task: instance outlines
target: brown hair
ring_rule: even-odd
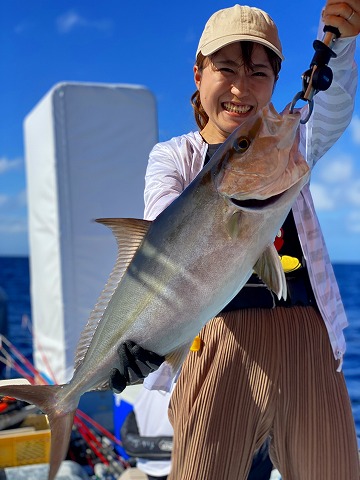
[[[200,97],[200,93],[197,89],[191,97],[191,104],[194,110],[194,114],[195,120],[200,130],[204,128],[208,122],[209,118],[201,103]],[[240,43],[243,61],[245,68],[250,70],[253,68],[252,55],[254,46],[254,42],[242,41]],[[282,61],[279,56],[268,47],[264,46],[264,48],[268,57],[270,64],[275,75],[275,82],[277,81],[281,66]],[[198,67],[200,72],[206,67],[209,61],[212,62],[212,56],[205,57],[200,51],[196,59],[196,64]]]

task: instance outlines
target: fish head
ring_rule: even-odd
[[[235,200],[265,200],[279,195],[296,185],[299,191],[309,178],[309,168],[305,160],[299,151],[299,130],[300,112],[278,114],[271,103],[256,115],[237,128],[227,139],[211,159],[213,177],[216,189],[220,195]]]

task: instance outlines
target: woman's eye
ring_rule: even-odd
[[[234,71],[235,70],[231,70],[233,69],[226,67],[222,67],[224,68],[220,68],[219,71],[226,73],[232,73],[233,75]]]
[[[260,72],[253,72],[253,74],[251,75],[256,76],[265,77],[267,76],[265,72],[258,71]]]

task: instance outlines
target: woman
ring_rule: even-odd
[[[268,299],[255,299],[257,303],[249,305],[241,298],[206,326],[201,333],[202,347],[199,352],[191,352],[184,365],[171,401],[170,416],[175,430],[172,479],[246,479],[254,450],[259,447],[267,435],[271,435],[271,457],[285,479],[345,478],[359,479],[356,441],[350,405],[342,374],[336,371],[344,351],[343,335],[332,331],[341,331],[346,324],[330,264],[320,240],[316,243],[326,261],[318,259],[312,249],[309,229],[319,231],[308,189],[303,194],[294,206],[294,216],[300,238],[300,246],[295,239],[287,248],[302,264],[302,274],[309,271],[312,288],[300,306],[295,303],[289,307],[261,308]],[[193,100],[200,133],[185,135],[156,146],[151,153],[146,178],[145,201],[145,218],[153,219],[174,199],[202,168],[207,154],[225,140],[232,131],[270,102],[282,60],[281,46],[275,26],[266,14],[256,9],[235,6],[216,13],[209,20],[199,43],[194,74],[197,91]],[[350,119],[345,113],[351,103],[351,91],[339,87],[351,79],[351,54],[344,52],[354,47],[345,37],[359,33],[359,3],[349,1],[346,5],[328,1],[323,16],[324,22],[339,28],[343,38],[336,45],[337,58],[330,63],[334,73],[333,89],[314,98],[316,103],[311,122],[301,129],[302,151],[311,167],[336,140]],[[337,106],[345,100],[348,104],[327,119],[325,135],[313,135],[319,119],[336,94]],[[284,239],[293,232],[293,218],[291,214],[286,223]],[[327,296],[334,299],[325,305],[320,288],[333,290]],[[330,287],[318,285],[315,275],[325,275]],[[299,228],[310,214],[305,231],[301,236]],[[308,279],[306,275],[300,282],[306,292]],[[328,336],[320,311],[327,321]],[[330,349],[329,334],[334,351]],[[302,257],[308,259],[305,266]]]
[[[342,331],[347,324],[344,310],[312,202],[309,187],[305,185],[284,224],[278,240],[279,255],[283,255],[290,296],[288,303],[276,301],[266,288],[263,295],[250,296],[253,290],[248,284],[225,310],[207,324],[200,333],[201,345],[199,350],[190,352],[183,366],[170,403],[170,419],[174,428],[174,443],[171,480],[234,480],[247,478],[254,452],[269,438],[271,459],[285,480],[359,480],[359,467],[356,438],[350,403],[341,368],[345,345]],[[283,59],[277,28],[269,16],[259,9],[236,5],[215,13],[207,23],[199,43],[194,70],[196,91],[192,99],[199,132],[192,132],[156,145],[151,152],[146,176],[145,199],[145,218],[152,220],[177,197],[199,172],[215,150],[236,128],[270,102]],[[337,58],[330,60],[334,78],[331,88],[316,95],[314,110],[309,122],[300,126],[300,149],[311,168],[342,134],[351,119],[357,74],[353,59],[356,37],[360,27],[360,6],[358,0],[348,0],[344,3],[328,0],[323,12],[323,22],[338,28],[342,36],[334,46]],[[162,368],[146,380],[161,386]],[[262,282],[253,275],[249,284]]]

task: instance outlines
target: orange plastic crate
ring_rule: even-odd
[[[51,435],[48,422],[45,415],[29,415],[22,423],[19,427],[34,427],[35,431],[22,432],[8,430],[1,433],[0,438],[0,468],[42,463],[49,463]]]

